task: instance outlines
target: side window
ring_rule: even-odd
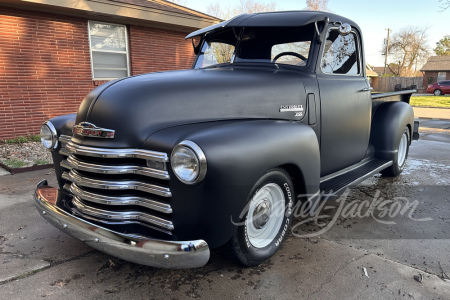
[[[201,68],[213,65],[225,63],[231,63],[235,49],[235,46],[229,44],[217,42],[209,42],[204,44],[201,54],[198,59],[195,68]]]
[[[328,32],[324,52],[321,63],[322,72],[329,74],[354,75],[360,75],[360,70],[359,57],[358,53],[357,40],[356,36],[353,32],[345,36],[340,35],[338,29],[332,29]]]

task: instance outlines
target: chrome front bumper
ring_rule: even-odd
[[[210,256],[210,251],[206,242],[202,240],[188,241],[168,241],[149,239],[144,237],[124,234],[107,229],[86,221],[70,214],[56,206],[57,199],[60,192],[57,188],[49,187],[46,180],[42,180],[37,186],[34,197],[37,208],[43,217],[58,229],[96,249],[122,259],[139,264],[163,268],[177,269],[203,267],[208,261]]]

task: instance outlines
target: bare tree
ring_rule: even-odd
[[[274,11],[278,8],[276,2],[271,2],[267,3],[250,0],[240,0],[240,3],[232,7],[225,7],[221,6],[220,2],[211,3],[207,7],[207,13],[222,19],[226,20],[238,15],[242,14],[246,14],[262,12],[267,12]]]
[[[305,9],[307,10],[316,11],[329,11],[328,6],[328,0],[306,0],[306,5],[307,5]]]
[[[450,0],[439,0],[439,2],[440,4],[441,2],[440,7],[442,13],[444,11],[450,7]]]
[[[399,76],[414,76],[421,64],[425,63],[429,55],[427,44],[427,35],[428,27],[415,27],[409,26],[401,29],[392,35],[389,48],[389,60],[395,62],[398,66],[398,72]],[[382,53],[386,53],[386,44],[383,47]]]

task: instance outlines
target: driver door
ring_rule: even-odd
[[[372,108],[370,87],[364,75],[363,61],[359,34],[354,30],[344,36],[340,34],[337,27],[331,27],[328,32],[326,41],[323,45],[317,75],[320,90],[321,108],[321,176],[325,176],[343,169],[361,161],[364,157],[367,151],[370,137],[371,113]]]

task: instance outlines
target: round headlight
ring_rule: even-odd
[[[203,152],[198,145],[190,141],[183,141],[175,147],[172,153],[171,158],[171,165],[174,172],[178,179],[184,183],[189,184],[194,184],[199,182],[203,180],[206,174],[206,158]]]
[[[53,150],[56,148],[58,139],[57,138],[57,133],[55,128],[51,122],[47,121],[41,126],[40,133],[41,141],[45,148],[49,150]]]

